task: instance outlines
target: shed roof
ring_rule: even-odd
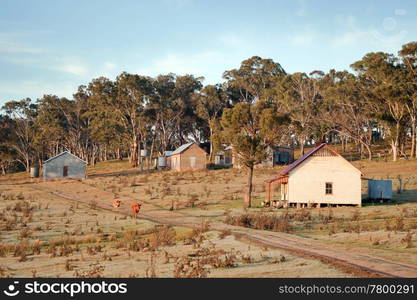
[[[182,153],[183,152],[189,148],[190,146],[194,144],[194,142],[190,142],[192,143],[184,144],[179,147],[174,151],[167,156],[170,156]]]
[[[86,164],[88,163],[77,156],[73,154],[68,151],[65,151],[57,155],[46,160],[44,163],[46,163],[59,157],[65,154],[68,154],[76,158],[82,162]]]

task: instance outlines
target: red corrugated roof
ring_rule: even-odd
[[[322,148],[328,144],[325,143],[323,143],[312,149],[306,153],[301,157],[297,160],[295,161],[283,170],[280,173],[281,176],[286,175],[295,168],[302,163],[302,162]],[[334,152],[333,150],[329,148],[332,152]]]
[[[287,183],[288,181],[288,176],[278,176],[280,177],[276,177],[265,180],[266,183],[274,183],[272,182]]]

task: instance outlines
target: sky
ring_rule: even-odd
[[[12,100],[20,100],[27,97],[35,100],[47,93],[70,98],[80,85],[87,84],[94,78],[104,76],[114,80],[122,71],[151,76],[172,72],[180,75],[191,74],[205,77],[204,84],[215,84],[223,81],[222,76],[224,71],[239,67],[241,61],[255,55],[271,59],[281,64],[288,73],[349,69],[350,64],[360,59],[367,53],[377,51],[396,53],[403,44],[417,40],[417,4],[416,0],[392,1],[373,0],[349,1],[311,0],[226,0],[158,0],[150,1],[130,0],[0,0],[0,105]]]

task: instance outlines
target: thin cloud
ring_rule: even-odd
[[[150,76],[155,76],[159,74],[169,73],[170,72],[182,75],[187,74],[192,74],[198,76],[202,76],[210,67],[213,63],[217,62],[224,61],[224,59],[220,53],[213,51],[209,51],[205,52],[202,52],[190,55],[178,54],[169,54],[161,58],[154,60],[149,67],[139,69],[137,73]]]
[[[0,41],[0,53],[15,54],[39,54],[47,52],[46,50],[40,48],[32,47],[15,43],[5,42]]]
[[[0,99],[0,103],[12,100],[19,100],[20,95],[25,95],[37,97],[41,97],[46,94],[54,94],[63,97],[72,98],[72,94],[76,91],[78,85],[74,82],[68,81],[51,83],[37,80],[15,80],[11,81],[0,81],[0,93],[7,96]]]
[[[396,22],[391,22],[387,26],[388,20],[393,18],[386,18],[382,20],[380,27],[362,28],[357,24],[356,19],[352,16],[348,16],[346,17],[337,19],[338,23],[347,28],[345,32],[339,36],[332,39],[330,43],[333,47],[354,47],[360,45],[379,46],[380,50],[393,51],[398,50],[405,41],[408,31],[398,28]]]
[[[291,43],[298,46],[308,46],[312,45],[317,38],[317,34],[313,32],[309,31],[310,32],[302,32],[294,34],[290,39]]]
[[[78,76],[82,76],[87,74],[87,67],[82,64],[77,62],[72,62],[74,63],[68,63],[51,67],[51,69],[56,70],[74,75]]]

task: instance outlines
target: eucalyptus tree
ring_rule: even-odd
[[[192,96],[202,88],[202,78],[190,75],[178,76],[171,73],[164,75],[159,75],[153,82],[153,86],[155,91],[154,95],[150,99],[148,113],[152,116],[153,122],[153,129],[155,137],[158,151],[162,154],[166,150],[174,148],[189,140],[190,135],[197,139],[201,127],[201,122],[195,112],[195,103]]]
[[[78,92],[75,96],[75,100],[68,99],[64,97],[61,98],[55,95],[45,95],[37,101],[40,111],[43,112],[40,116],[38,123],[46,125],[49,120],[55,120],[50,124],[55,124],[55,130],[63,129],[65,133],[62,138],[56,141],[56,149],[51,151],[59,152],[67,150],[80,157],[88,161],[89,161],[89,152],[91,144],[89,129],[89,123],[90,119],[84,114],[89,110],[87,100],[86,98],[77,98]]]
[[[109,150],[110,151],[114,151],[116,159],[121,159],[121,151],[126,150],[123,146],[127,140],[126,132],[123,128],[121,120],[123,120],[113,111],[113,106],[116,96],[116,86],[114,82],[104,77],[101,77],[94,79],[86,86],[80,86],[78,91],[73,97],[88,104],[89,109],[85,112],[84,116],[90,119],[89,130],[93,144],[98,146],[98,150],[101,155],[101,160],[107,160]]]
[[[37,100],[38,108],[37,116],[34,122],[35,132],[33,137],[38,160],[40,165],[42,165],[44,159],[54,156],[60,153],[66,145],[66,139],[68,131],[68,126],[65,117],[60,108],[58,108],[56,102],[60,101],[57,96],[45,95],[42,98]]]
[[[277,101],[282,104],[284,109],[289,115],[291,119],[291,124],[302,154],[304,154],[304,147],[307,139],[311,137],[314,131],[315,120],[319,117],[318,113],[320,108],[322,98],[320,92],[319,78],[310,78],[306,73],[294,73],[281,78],[277,82],[275,86],[277,97]]]
[[[245,198],[245,206],[251,208],[253,171],[255,165],[260,164],[266,157],[268,147],[280,139],[285,129],[288,125],[288,119],[286,115],[279,112],[275,106],[265,101],[259,101],[254,104],[244,102],[238,103],[232,108],[226,108],[223,113],[221,123],[223,130],[223,135],[226,141],[233,145],[233,153],[238,163],[246,168],[248,172],[247,187]]]
[[[197,115],[203,119],[207,124],[209,129],[210,149],[210,154],[209,161],[212,162],[212,155],[214,147],[215,137],[219,135],[218,131],[219,127],[220,118],[224,109],[228,106],[228,98],[223,90],[220,85],[206,85],[200,92],[195,94],[194,99],[196,103],[196,111]]]
[[[5,145],[16,151],[17,156],[16,160],[22,164],[27,172],[29,172],[33,156],[34,149],[33,147],[34,125],[34,121],[36,117],[37,109],[36,104],[32,103],[30,97],[19,101],[12,101],[6,102],[2,108],[11,120],[12,124],[11,138],[7,141]]]
[[[396,161],[400,150],[400,145],[403,141],[405,136],[405,132],[404,128],[408,121],[406,94],[401,83],[403,79],[402,72],[402,67],[398,60],[398,58],[391,54],[380,52],[375,53],[368,53],[360,60],[350,66],[358,73],[361,82],[360,87],[363,87],[362,92],[362,96],[372,104],[371,108],[384,126],[389,139],[392,152],[393,161]]]
[[[204,77],[196,77],[186,74],[188,75],[176,76],[175,81],[174,98],[181,117],[176,120],[176,137],[177,145],[183,144],[189,141],[191,136],[195,142],[201,142],[205,139],[204,134],[204,129],[201,125],[204,125],[202,121],[196,113],[196,105],[192,98],[203,86],[202,81]],[[193,126],[198,123],[200,126]]]
[[[157,146],[158,152],[162,155],[165,150],[168,150],[173,147],[176,129],[176,125],[182,117],[183,113],[179,104],[176,100],[176,96],[175,91],[176,87],[175,82],[175,74],[171,73],[166,75],[160,75],[153,81],[153,85],[155,92],[153,96],[150,100],[148,113],[153,117],[154,126],[154,137],[157,141]]]
[[[116,77],[116,96],[110,104],[117,118],[119,118],[124,129],[130,140],[130,161],[133,167],[138,166],[138,153],[140,144],[145,140],[145,135],[147,123],[145,112],[146,107],[153,95],[154,91],[152,84],[152,79],[149,77],[131,74],[125,72]]]
[[[404,77],[403,82],[404,90],[407,91],[407,96],[406,107],[409,114],[410,119],[411,135],[411,156],[417,157],[417,90],[417,42],[412,42],[402,46],[402,48],[398,53],[402,61],[404,68]]]
[[[261,99],[265,101],[268,97],[268,92],[274,85],[277,77],[281,77],[287,74],[280,64],[275,62],[271,59],[264,59],[258,56],[254,56],[241,62],[240,68],[226,71],[223,73],[223,77],[226,81],[226,86],[229,96],[233,103],[244,102],[253,103]]]
[[[4,115],[0,115],[0,164],[1,174],[4,175],[9,171],[16,160],[17,156],[16,150],[9,146],[12,144],[13,132],[14,129],[13,120],[8,117]]]
[[[360,147],[360,149],[365,148],[367,152],[369,161],[372,159],[372,152],[371,148],[372,138],[372,132],[374,125],[370,112],[369,103],[362,98],[359,86],[360,82],[354,75],[346,71],[338,72],[331,70],[324,78],[327,87],[322,92],[324,99],[324,104],[328,109],[322,111],[321,118],[327,122],[330,131],[336,132],[340,135],[355,141]]]

